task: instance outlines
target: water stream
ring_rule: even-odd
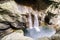
[[[40,31],[39,26],[38,16],[37,12],[38,14],[37,10],[35,13],[34,11],[34,27],[36,31]]]
[[[47,26],[43,27],[39,27],[38,16],[38,14],[36,12],[34,15],[34,25],[32,25],[32,17],[30,13],[29,15],[29,19],[28,17],[29,21],[29,28],[27,28],[27,30],[28,32],[24,35],[32,38],[35,40],[37,40],[37,38],[46,37],[50,37],[55,34],[56,31],[54,29]]]
[[[28,18],[29,24],[29,28],[32,29],[33,28],[32,25],[32,21],[31,14],[29,14],[29,20]]]
[[[38,11],[33,11],[31,8],[27,7],[22,7],[25,9],[21,12],[25,13],[27,10],[28,14],[29,18],[28,16],[29,26],[29,28],[27,28],[27,33],[26,31],[25,36],[27,36],[33,38],[35,40],[37,40],[37,38],[46,37],[50,37],[56,33],[55,29],[51,28],[47,26],[44,27],[40,26],[39,27],[38,15]],[[32,12],[34,16],[34,21],[33,19],[34,23],[33,25],[31,13]],[[21,9],[20,9],[18,10],[23,10]],[[21,8],[20,6],[19,8]]]
[[[29,28],[27,28],[27,33],[26,31],[25,36],[27,36],[33,38],[35,40],[39,39],[37,38],[46,37],[50,37],[56,33],[55,29],[51,28],[52,27],[44,26],[46,27],[39,26],[38,16],[38,12],[37,11],[33,11],[30,7],[24,7],[26,6],[22,7],[23,6],[20,7],[19,5],[19,11],[20,9],[21,13],[25,13],[28,12],[29,17],[28,18],[29,24]],[[34,16],[34,23],[33,25],[31,13],[32,12]]]

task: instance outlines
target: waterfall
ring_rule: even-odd
[[[32,18],[30,12],[29,15],[28,19],[29,23],[29,27],[30,29],[35,28],[36,31],[40,31],[39,26],[38,16],[37,12],[34,12],[34,25],[32,25]]]
[[[28,17],[29,24],[29,28],[32,29],[33,28],[32,24],[32,20],[30,12],[29,14],[29,19]]]
[[[35,27],[36,31],[40,31],[39,26],[38,15],[37,13],[39,12],[35,12],[34,15],[34,29]]]
[[[40,12],[36,11],[35,11],[30,7],[23,6],[25,7],[21,6],[19,6],[19,9],[22,14],[28,13],[29,18],[28,16],[29,27],[27,29],[26,27],[26,32],[24,33],[26,37],[27,36],[33,38],[35,40],[39,39],[37,38],[46,37],[50,37],[56,33],[55,29],[52,28],[48,26],[43,26],[45,27],[41,26],[39,27],[38,14]],[[33,12],[34,20],[32,20],[31,12],[32,14]],[[33,23],[33,21],[34,21],[34,22]],[[27,25],[28,25],[28,24],[27,23]]]
[[[41,25],[39,28],[38,16],[38,12],[36,11],[33,12],[34,14],[33,13],[34,17],[34,24],[32,26],[32,17],[30,13],[29,14],[28,20],[29,22],[29,28],[27,28],[27,30],[28,32],[24,35],[32,38],[35,40],[39,39],[37,38],[46,37],[50,37],[56,33],[55,29],[52,28],[47,26],[42,27]]]

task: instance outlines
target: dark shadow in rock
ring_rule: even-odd
[[[56,15],[57,14],[55,14],[48,12],[47,11],[48,15],[46,15],[44,19],[45,23],[51,25],[53,23],[50,23],[50,19]]]
[[[4,26],[9,25],[5,28],[1,29],[0,30],[6,30],[10,28],[15,29],[16,30],[17,28],[17,30],[20,29],[24,28],[26,26],[25,23],[21,22],[16,22],[16,26],[12,24],[14,23],[14,22],[2,21],[4,22],[0,22],[1,23],[6,25]],[[23,26],[24,26],[24,27],[23,28]]]
[[[4,22],[0,22],[0,31],[6,30],[10,28],[10,26],[9,26],[7,21],[2,21]]]
[[[31,6],[34,10],[38,10],[38,11],[46,9],[51,3],[52,5],[52,2],[48,0],[47,1],[45,0],[14,0],[16,3],[22,5],[27,6]]]

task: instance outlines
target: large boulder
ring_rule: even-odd
[[[17,30],[17,31],[10,34],[2,38],[1,40],[34,40],[32,38],[24,36],[22,31],[21,30]]]
[[[17,12],[18,11],[16,3],[14,1],[10,1],[8,0],[8,1],[6,0],[7,2],[5,2],[5,0],[2,0],[0,2],[2,2],[2,3],[0,3],[0,40],[1,40],[1,38],[13,32],[14,30],[13,29],[16,29],[16,28],[19,29],[23,27],[23,25],[25,25],[24,20],[22,18],[21,14],[20,14],[20,12]],[[4,1],[4,2],[3,1]],[[14,6],[14,7],[13,7]]]
[[[48,19],[49,19],[49,24],[50,22],[53,26],[51,27],[53,27],[57,30],[60,30],[60,4],[58,3],[54,3],[52,4],[47,8],[46,13],[49,15],[45,18]]]
[[[1,4],[0,5],[0,22],[1,24],[5,24],[10,26],[11,28],[13,26],[15,28],[19,28],[23,27],[24,24],[25,26],[25,18],[21,16],[23,15],[20,15],[26,13],[24,11],[22,12],[21,10],[17,10],[19,9],[17,5],[14,1],[8,1],[6,2],[5,2]],[[23,8],[24,8],[25,7],[20,6]],[[23,9],[23,10],[24,10],[25,9]],[[6,24],[6,23],[7,23],[8,24]],[[1,28],[1,27],[0,26],[0,28]]]
[[[56,34],[52,36],[51,39],[52,40],[60,40],[60,34]]]

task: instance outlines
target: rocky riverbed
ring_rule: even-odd
[[[60,1],[58,0],[47,0],[49,1],[43,0],[0,0],[0,40],[60,40]]]

